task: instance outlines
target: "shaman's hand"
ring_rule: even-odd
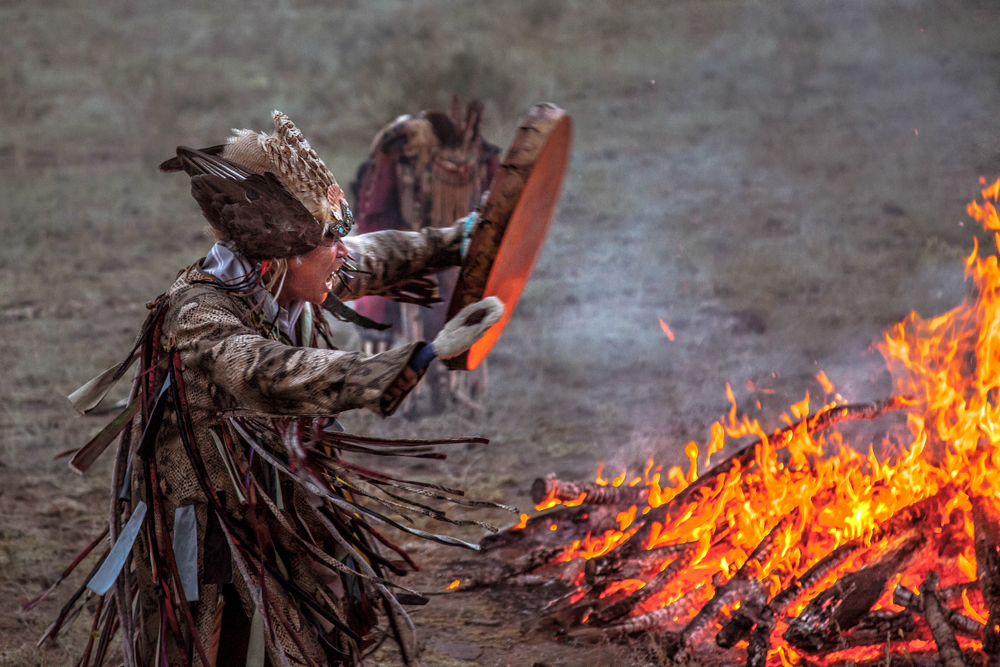
[[[455,357],[468,350],[485,334],[487,330],[499,321],[503,315],[504,309],[504,304],[499,298],[492,296],[465,307],[454,317],[446,323],[444,327],[435,338],[431,345],[437,356],[443,359]]]
[[[382,399],[383,403],[389,405],[393,404],[402,396],[412,389],[417,383],[420,377],[417,371],[407,365],[393,383],[386,390]]]

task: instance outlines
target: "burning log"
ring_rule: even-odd
[[[872,538],[873,542],[892,537],[908,530],[920,522],[940,516],[940,510],[956,494],[957,490],[953,484],[946,484],[935,494],[900,509],[887,520],[879,525]]]
[[[919,531],[913,530],[893,542],[873,561],[858,571],[849,573],[828,589],[812,600],[798,617],[792,620],[783,636],[790,644],[806,652],[819,653],[836,646],[841,633],[857,625],[881,596],[890,578],[904,569],[926,543],[926,537]]]
[[[675,601],[657,610],[631,618],[620,624],[604,628],[579,628],[568,633],[570,637],[578,639],[597,639],[602,638],[613,639],[655,629],[661,629],[667,627],[679,618],[686,616],[693,611],[697,602],[703,591],[704,585],[699,585],[681,596]],[[676,643],[678,637],[671,637],[670,643]]]
[[[858,542],[849,542],[839,547],[816,563],[795,583],[786,588],[761,610],[749,639],[747,651],[747,667],[765,667],[771,645],[770,636],[779,615],[798,598],[822,581],[829,573],[849,559],[862,545]],[[746,636],[737,636],[734,630],[731,635],[727,635],[726,640],[731,642],[730,647]],[[720,646],[727,647],[720,642]]]
[[[944,606],[947,601],[961,598],[962,593],[968,590],[969,584],[961,584],[936,591],[936,596],[941,605],[941,610],[948,624],[956,634],[982,641],[984,628],[983,624],[962,614],[958,611]],[[925,598],[921,596],[898,583],[893,594],[893,603],[903,607],[917,614],[924,615],[925,609]]]
[[[777,619],[778,612],[770,605],[766,605],[758,617],[757,623],[748,641],[746,667],[765,667],[771,646],[770,637]]]
[[[906,640],[919,639],[923,636],[911,612],[907,610],[900,612],[893,612],[888,610],[881,609],[867,613],[853,630],[843,635],[838,645],[831,649],[834,650],[882,644],[896,640]]]
[[[671,556],[681,554],[692,550],[698,545],[691,543],[682,543],[661,546],[646,550],[633,559],[626,560],[614,557],[619,554],[620,550],[614,550],[605,556],[588,560],[586,564],[585,575],[588,583],[597,583],[600,579],[613,575],[623,578],[627,578],[632,574],[637,574],[644,570],[648,570]]]
[[[566,548],[562,546],[542,546],[510,562],[502,564],[493,570],[482,575],[468,579],[462,584],[462,590],[471,590],[494,586],[524,575],[536,569],[546,566],[558,558]],[[525,579],[517,583],[524,585],[539,585],[530,579]],[[540,579],[537,583],[544,583],[544,579]]]
[[[843,422],[861,420],[874,420],[906,406],[910,398],[898,396],[864,404],[853,404],[822,410],[785,428],[773,432],[767,440],[776,449],[784,447],[798,434],[812,434]],[[688,501],[694,493],[736,468],[745,469],[755,462],[757,447],[763,443],[759,438],[701,475],[669,501],[650,511],[646,517],[645,524],[623,546],[622,558],[633,557],[648,537],[654,522],[665,521],[668,515]]]
[[[758,615],[757,623],[750,635],[746,663],[748,667],[764,667],[771,644],[770,636],[779,615],[800,596],[816,585],[834,569],[842,564],[863,546],[857,541],[842,545],[813,565],[800,579],[777,595]],[[934,512],[941,504],[945,494],[952,490],[950,485],[933,496],[901,509],[879,527],[875,537],[879,539],[893,536]],[[728,630],[724,627],[717,640],[721,637],[720,646],[728,648],[747,636],[741,632],[746,623],[738,627]],[[959,596],[967,585],[952,587]]]
[[[626,506],[639,503],[647,497],[649,490],[645,487],[615,486],[599,485],[595,483],[588,483],[565,481],[557,479],[554,473],[544,478],[539,478],[534,481],[531,491],[531,497],[536,506],[542,504],[547,499],[554,499],[566,503],[594,505],[621,505]]]
[[[760,596],[763,586],[756,578],[762,571],[773,550],[775,539],[795,515],[788,515],[780,520],[762,540],[732,578],[724,584],[716,586],[713,596],[684,628],[680,635],[680,640],[673,655],[669,655],[674,661],[681,661],[690,649],[702,641],[707,633],[714,628],[725,607],[752,596]]]
[[[564,630],[572,626],[587,622],[594,626],[606,626],[635,610],[638,606],[657,593],[683,573],[696,554],[696,545],[684,545],[684,549],[674,550],[676,557],[643,586],[630,592],[624,591],[609,591],[609,586],[614,582],[604,581],[598,583],[588,582],[563,596],[549,602],[544,608],[545,616],[543,623],[548,626]]]
[[[752,588],[744,598],[740,600],[741,604],[739,609],[735,611],[716,636],[716,643],[723,648],[732,648],[739,640],[748,636],[759,620],[767,602],[767,592],[765,586],[759,585]],[[737,573],[738,578],[752,560],[760,566],[758,571],[762,570],[765,562],[773,549],[774,537],[793,516],[789,516],[782,519],[754,551]]]
[[[763,585],[757,587],[741,601],[741,607],[732,613],[731,618],[724,622],[722,628],[716,636],[716,643],[722,648],[728,649],[734,647],[740,640],[749,636],[753,628],[760,620],[767,602],[768,591]]]
[[[756,623],[751,633],[746,619],[739,609],[717,636],[717,642],[724,648],[729,648],[750,634],[747,651],[747,667],[764,667],[771,645],[770,636],[778,617],[792,603],[824,579],[830,572],[844,563],[863,547],[861,543],[854,541],[842,545],[816,563],[794,583],[780,593],[758,613]],[[891,537],[933,514],[953,489],[949,486],[933,496],[901,509],[879,527],[875,534],[876,539]],[[977,584],[973,582],[944,589],[949,597],[961,595],[963,591]],[[968,628],[968,624],[956,618],[956,622]],[[966,621],[975,622],[962,616]]]
[[[944,667],[965,667],[964,659],[953,629],[949,623],[945,608],[939,599],[936,591],[939,578],[937,572],[929,572],[924,582],[920,587],[920,591],[924,606],[924,614],[929,626]]]
[[[605,608],[594,612],[589,619],[591,623],[597,626],[605,626],[624,616],[644,602],[665,586],[677,578],[692,561],[696,553],[695,545],[683,545],[687,547],[680,551],[678,556],[642,588],[635,591],[621,600]]]
[[[988,622],[984,631],[983,642],[983,650],[989,657],[989,665],[993,667],[1000,665],[1000,634],[997,629],[1000,624],[1000,552],[998,552],[998,540],[1000,534],[995,513],[983,496],[972,497],[972,512],[974,528],[974,545],[977,575],[980,582],[983,598],[989,612]]]
[[[526,520],[522,527],[508,528],[498,533],[486,536],[480,542],[480,547],[487,552],[516,546],[521,549],[554,544],[564,545],[578,539],[582,539],[590,532],[599,532],[616,525],[614,521],[616,513],[613,508],[607,507],[590,508],[582,507],[561,507]]]

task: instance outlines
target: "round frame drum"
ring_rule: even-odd
[[[497,296],[505,303],[504,316],[467,353],[443,361],[448,368],[455,370],[473,370],[486,357],[510,319],[543,244],[557,206],[571,149],[572,121],[565,111],[550,103],[535,106],[524,119],[493,180],[485,203],[479,213],[480,220],[472,236],[446,316],[451,319],[464,307],[488,296]]]

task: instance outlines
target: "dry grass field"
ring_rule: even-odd
[[[443,464],[410,470],[527,509],[532,478],[554,470],[568,477],[589,477],[598,462],[635,467],[652,455],[665,464],[681,463],[685,442],[706,439],[708,425],[728,408],[724,385],[731,383],[740,406],[771,428],[789,403],[820,388],[813,376],[822,368],[849,400],[870,400],[889,391],[888,377],[870,343],[913,308],[926,315],[953,307],[965,294],[961,258],[971,250],[976,231],[963,212],[984,177],[1000,176],[1000,14],[994,0],[541,0],[501,3],[437,0],[230,2],[4,0],[0,8],[0,665],[73,665],[88,629],[77,623],[53,649],[33,648],[70,587],[27,614],[19,606],[44,588],[104,522],[106,466],[80,479],[51,456],[86,441],[105,418],[75,418],[64,396],[123,355],[151,300],[212,244],[183,177],[155,172],[176,145],[216,144],[234,127],[267,128],[272,108],[289,113],[345,185],[364,156],[374,131],[399,113],[446,104],[452,92],[484,99],[486,136],[505,146],[520,116],[535,102],[552,101],[569,110],[576,122],[574,157],[551,235],[512,322],[490,357],[492,395],[485,415],[454,414],[415,421],[346,415],[349,429],[414,437],[479,433],[493,444],[457,451]],[[532,611],[547,597],[544,591],[496,591],[441,596],[416,613],[426,665],[631,665],[656,659],[641,647],[559,645],[531,628]],[[451,580],[469,554],[411,545],[425,567],[413,583],[433,591]],[[387,648],[371,664],[397,664]],[[677,335],[671,343],[657,320],[663,318]]]

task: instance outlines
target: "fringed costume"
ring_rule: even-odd
[[[417,342],[375,355],[338,351],[329,343],[328,312],[309,302],[282,309],[264,284],[270,262],[300,255],[326,238],[341,239],[351,228],[351,214],[332,176],[287,118],[276,112],[274,136],[241,131],[229,144],[198,151],[183,148],[162,169],[187,171],[201,208],[223,240],[207,258],[183,271],[167,292],[149,304],[150,313],[127,358],[70,397],[81,412],[92,410],[137,361],[127,408],[73,457],[72,466],[83,473],[117,436],[108,532],[94,541],[66,573],[92,551],[104,554],[42,639],[55,639],[63,623],[96,596],[93,632],[78,667],[101,666],[119,632],[125,667],[308,665],[356,665],[367,648],[387,637],[395,638],[407,663],[414,658],[413,627],[401,603],[423,603],[426,599],[388,579],[416,566],[382,531],[386,525],[445,544],[477,548],[454,538],[427,533],[406,525],[408,513],[459,524],[487,524],[448,516],[439,506],[499,507],[465,499],[461,491],[398,478],[391,473],[351,463],[340,454],[442,458],[433,445],[448,442],[486,442],[478,437],[451,441],[388,441],[345,434],[335,417],[344,410],[367,408],[382,416],[392,414],[424,369],[413,361],[434,347]],[[417,232],[389,231],[342,239],[354,262],[335,288],[333,304],[368,294],[390,294],[430,273],[460,263],[461,225]],[[438,353],[455,342],[440,340]]]

